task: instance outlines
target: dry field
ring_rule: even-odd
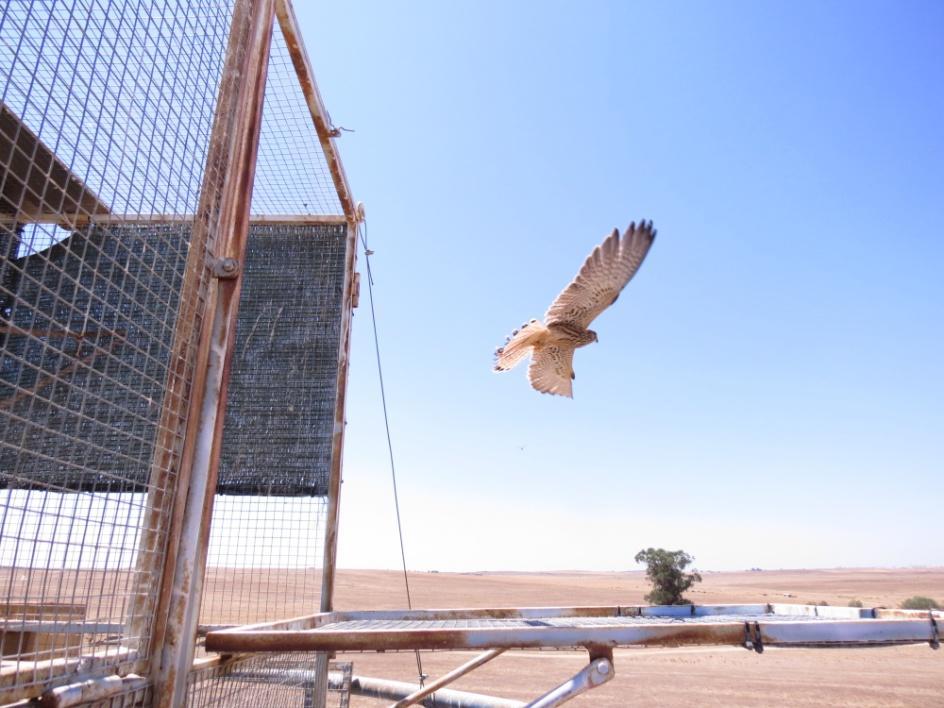
[[[616,678],[574,701],[573,706],[944,706],[944,652],[921,646],[860,649],[768,649],[761,656],[738,647],[700,647],[620,649],[615,652]],[[789,602],[846,605],[855,598],[867,606],[897,606],[906,596],[923,595],[944,601],[944,568],[930,569],[845,569],[808,571],[709,572],[690,597],[697,603],[754,602]],[[554,573],[413,573],[409,578],[415,608],[641,604],[648,588],[643,573]],[[457,682],[451,687],[522,700],[532,699],[571,676],[585,664],[585,653],[546,651],[509,652]],[[402,574],[390,571],[341,570],[337,577],[336,602],[337,609],[391,609],[405,607]],[[338,660],[353,662],[355,674],[415,682],[416,666],[414,654],[342,654]],[[475,652],[423,653],[423,670],[434,678],[475,656]],[[353,697],[354,708],[383,705],[375,700]]]

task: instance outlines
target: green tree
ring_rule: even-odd
[[[636,553],[635,562],[647,564],[646,574],[653,587],[653,591],[645,596],[646,601],[655,605],[667,605],[692,604],[682,596],[694,583],[703,581],[698,572],[685,573],[685,569],[694,561],[693,557],[683,551],[668,551],[664,549],[649,548]]]
[[[913,596],[903,601],[900,606],[902,609],[921,610],[940,609],[940,605],[933,599],[925,596]]]

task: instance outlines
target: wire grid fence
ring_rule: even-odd
[[[229,390],[216,500],[214,507],[201,618],[202,624],[242,624],[312,613],[320,609],[328,486],[333,453],[342,308],[341,296],[347,249],[345,225],[257,225],[251,226],[244,267],[244,285]]]
[[[75,671],[121,672],[147,656],[176,469],[206,291],[205,254],[213,249],[205,230],[195,227],[210,138],[232,16],[232,0],[116,2],[110,0],[14,1],[0,5],[0,435],[0,600],[4,686],[36,687]],[[319,605],[340,327],[346,227],[309,224],[292,234],[256,227],[249,246],[259,262],[295,264],[289,272],[268,271],[270,291],[247,280],[240,319],[246,373],[272,370],[273,352],[290,352],[274,373],[307,399],[273,423],[271,402],[239,401],[234,408],[264,427],[226,423],[243,434],[223,449],[220,489],[237,496],[218,496],[211,535],[203,621],[240,623],[316,611]],[[278,28],[273,35],[252,210],[257,215],[340,215],[343,211],[284,39]],[[254,463],[260,475],[245,481],[246,430],[258,440],[282,441],[280,465]],[[260,663],[286,691],[296,677],[291,657],[278,655]],[[140,689],[108,705],[150,700]],[[205,690],[225,692],[232,678],[222,675]],[[251,347],[248,342],[260,321],[265,331]],[[291,428],[300,421],[309,434],[302,439]],[[285,454],[293,438],[309,445]],[[289,297],[271,309],[276,291]],[[285,288],[292,279],[312,287]],[[263,312],[244,304],[263,301]]]
[[[151,0],[140,2],[10,0],[0,4],[0,462],[0,621],[3,631],[3,686],[23,689],[80,670],[116,671],[133,659],[146,661],[168,516],[175,492],[175,465],[192,377],[195,346],[207,284],[203,267],[184,280],[189,254],[202,258],[208,247],[205,228],[197,241],[192,216],[197,210],[232,16],[230,1]],[[154,214],[175,223],[150,223]]]
[[[320,604],[324,524],[328,501],[322,497],[293,498],[267,497],[218,496],[215,502],[201,617],[204,624],[244,624],[317,612]]]
[[[260,140],[251,210],[252,215],[340,215],[344,213],[321,145],[312,124],[311,114],[282,33],[277,25],[272,37]]]
[[[349,703],[352,668],[350,663],[331,664],[330,669],[336,679],[329,688],[323,704],[318,701],[315,654],[301,652],[258,655],[221,666],[195,670],[190,674],[188,688],[188,708],[209,708],[217,706],[277,707],[284,706],[311,708],[321,705],[348,708]]]

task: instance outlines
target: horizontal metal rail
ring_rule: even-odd
[[[558,648],[593,645],[606,647],[702,644],[736,645],[861,646],[932,642],[935,634],[928,612],[895,611],[894,617],[882,618],[883,610],[785,605],[713,605],[660,607],[622,606],[587,608],[509,608],[486,610],[456,610],[349,612],[322,613],[280,622],[238,627],[208,633],[206,650],[225,652],[306,651],[370,651],[438,649]]]
[[[125,226],[145,224],[192,224],[197,217],[193,214],[150,214],[146,213],[128,214],[85,214],[39,213],[28,216],[30,218],[0,214],[0,227],[13,227],[19,223],[50,224],[59,225],[73,230],[92,224],[103,226]],[[349,219],[343,215],[327,214],[251,214],[250,223],[255,225],[262,224],[342,224],[349,223]]]
[[[122,634],[126,628],[126,624],[111,622],[77,621],[64,620],[53,621],[0,619],[0,633],[19,632],[25,632],[49,634]]]

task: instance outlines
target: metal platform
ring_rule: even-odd
[[[942,612],[852,608],[783,604],[631,606],[394,611],[327,612],[289,620],[210,631],[206,638],[206,650],[224,652],[313,651],[317,652],[542,648],[705,645],[743,645],[761,652],[764,646],[862,646],[919,643],[927,642],[937,649]]]

